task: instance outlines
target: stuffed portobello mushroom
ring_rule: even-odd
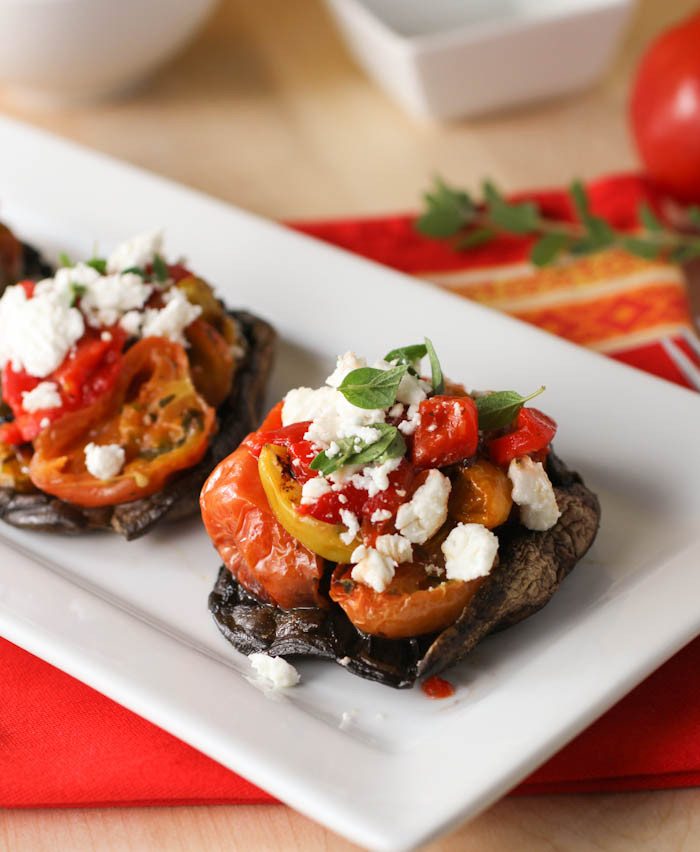
[[[334,660],[355,674],[396,687],[407,687],[458,662],[488,633],[511,625],[542,607],[595,539],[601,513],[596,496],[550,450],[557,424],[529,402],[545,388],[525,398],[514,392],[472,392],[444,378],[433,345],[428,341],[392,350],[372,367],[352,353],[341,356],[323,388],[295,388],[208,478],[200,498],[204,524],[224,564],[208,602],[222,634],[274,680],[271,658],[306,655]],[[428,357],[431,378],[421,376],[420,364]]]
[[[197,512],[199,490],[208,474],[258,422],[266,382],[274,355],[275,333],[267,323],[249,313],[227,309],[208,284],[181,263],[167,263],[163,257],[160,231],[134,237],[109,255],[73,264],[66,256],[52,276],[25,246],[21,262],[5,263],[11,239],[0,234],[1,291],[0,304],[0,518],[18,527],[72,533],[97,529],[114,530],[129,539],[142,535],[160,520],[180,518]]]

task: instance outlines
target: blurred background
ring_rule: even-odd
[[[586,179],[639,166],[627,123],[627,93],[641,53],[653,37],[697,8],[695,0],[640,0],[623,13],[619,33],[595,79],[581,90],[471,118],[439,122],[410,115],[365,75],[352,57],[322,0],[261,0],[220,0],[192,41],[152,74],[119,97],[67,104],[48,98],[39,103],[6,85],[0,89],[0,110],[269,217],[294,219],[413,210],[430,176],[438,170],[457,185],[476,186],[486,174],[506,190],[564,185],[575,175]],[[499,65],[509,62],[505,47],[496,43],[485,50]],[[558,42],[550,40],[550,50],[563,68],[571,61]],[[131,32],[149,32],[136,11]],[[475,3],[474,20],[478,21],[488,5]],[[2,0],[1,6],[32,6],[19,0]],[[465,89],[489,84],[464,78]],[[50,6],[74,5],[77,0],[63,0]],[[578,4],[561,1],[558,12]],[[92,10],[110,5],[92,0]],[[169,12],[160,13],[165,28]]]

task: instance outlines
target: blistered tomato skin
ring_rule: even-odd
[[[215,547],[227,567],[247,590],[263,601],[285,609],[308,606],[327,606],[326,602],[319,593],[318,586],[324,567],[323,560],[294,539],[278,522],[270,507],[258,473],[258,461],[251,449],[255,444],[253,433],[235,452],[217,466],[205,484],[200,499],[203,521]],[[269,414],[259,431],[268,431],[281,428],[281,402]]]
[[[471,457],[476,453],[479,438],[478,427],[478,412],[475,402],[469,397],[434,396],[419,404],[420,422],[414,433],[412,459],[417,468],[443,467]]]

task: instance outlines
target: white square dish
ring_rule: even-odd
[[[603,524],[594,547],[542,612],[487,641],[448,676],[457,688],[454,698],[432,703],[419,690],[397,691],[361,680],[330,663],[300,663],[302,683],[284,694],[266,694],[247,680],[248,664],[219,634],[205,606],[220,563],[198,521],[163,527],[134,543],[100,534],[71,538],[0,527],[0,634],[65,670],[255,782],[299,810],[362,845],[379,850],[411,849],[483,809],[558,749],[700,630],[700,549],[697,424],[700,418],[700,396],[569,344],[516,321],[113,160],[4,119],[0,120],[2,217],[26,239],[51,252],[90,253],[96,238],[105,249],[132,233],[164,224],[171,253],[187,253],[194,267],[218,286],[230,306],[247,306],[276,324],[283,342],[269,397],[275,401],[289,386],[319,382],[330,370],[335,352],[353,348],[372,357],[428,334],[435,343],[447,373],[476,387],[548,387],[546,408],[559,421],[558,451],[602,498]]]
[[[416,117],[440,120],[471,116],[538,99],[560,95],[586,87],[602,75],[621,36],[634,4],[634,0],[437,0],[326,0],[353,56],[378,85]]]

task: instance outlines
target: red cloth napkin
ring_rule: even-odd
[[[62,672],[0,638],[0,807],[253,803],[273,801],[268,794],[163,731]],[[457,254],[439,242],[426,240],[414,232],[409,216],[366,220],[297,225],[298,229],[404,271],[426,277],[461,294],[509,312],[645,370],[689,386],[664,345],[670,338],[699,364],[688,338],[691,326],[683,282],[675,270],[663,264],[641,261],[613,252],[535,274],[523,265],[530,242],[521,238],[506,238],[467,254]],[[520,793],[642,789],[689,786],[700,783],[700,642],[697,638],[516,789]],[[643,180],[631,175],[601,180],[589,187],[594,210],[620,227],[634,227],[639,199],[657,202]],[[573,214],[563,192],[531,193],[552,217],[570,218]]]

